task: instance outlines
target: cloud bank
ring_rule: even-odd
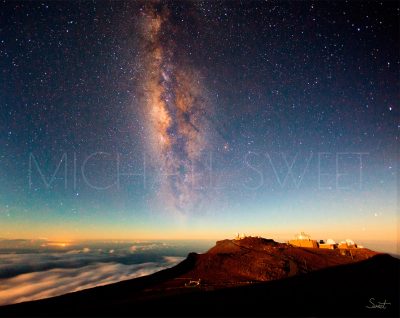
[[[56,296],[98,286],[109,284],[150,274],[175,265],[184,259],[183,255],[187,255],[187,251],[163,242],[101,242],[72,244],[68,246],[55,245],[44,242],[17,240],[0,240],[0,306]]]
[[[77,268],[57,268],[44,271],[25,273],[10,278],[0,279],[0,305],[3,305],[46,298],[94,287],[151,274],[166,268],[173,266],[183,259],[180,257],[165,257],[163,263],[145,263],[134,265],[127,265],[116,263],[97,263],[90,265]]]

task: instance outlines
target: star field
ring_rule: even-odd
[[[314,2],[306,1],[89,1],[65,2],[1,1],[0,11],[0,237],[62,236],[78,238],[121,237],[181,236],[208,237],[245,227],[254,232],[278,232],[284,235],[298,229],[345,231],[364,237],[391,239],[395,236],[399,121],[399,6],[397,2],[347,1]]]

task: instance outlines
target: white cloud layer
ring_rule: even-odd
[[[163,261],[159,262],[149,262],[137,264],[126,265],[114,262],[98,262],[88,265],[70,268],[63,266],[41,271],[33,271],[6,278],[0,278],[0,305],[3,305],[46,298],[85,289],[151,274],[165,268],[173,266],[180,262],[184,258],[180,257],[171,256],[169,257],[163,257]],[[0,261],[0,270],[6,271],[10,266],[18,264],[22,264],[29,256],[25,254],[16,254],[12,255],[3,255]]]

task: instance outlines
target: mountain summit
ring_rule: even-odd
[[[43,300],[0,307],[0,314],[7,316],[33,315],[38,316],[49,315],[53,316],[68,315],[139,315],[144,316],[241,315],[305,315],[324,316],[328,315],[397,316],[399,308],[398,300],[399,290],[398,285],[400,261],[386,254],[378,253],[364,248],[348,249],[329,249],[297,247],[292,245],[258,237],[246,237],[239,239],[218,241],[215,246],[203,254],[190,253],[184,261],[173,267],[151,275]]]
[[[241,239],[227,240],[218,241],[215,246],[206,253],[195,256],[195,264],[193,269],[184,274],[193,278],[199,277],[206,283],[213,285],[218,285],[265,281],[280,279],[309,272],[331,266],[340,265],[360,261],[378,254],[367,249],[353,249],[351,253],[340,249],[332,250],[309,248],[301,248],[282,243],[278,243],[273,240],[255,237],[246,237]]]

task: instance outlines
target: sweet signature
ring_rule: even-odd
[[[386,298],[383,302],[379,302],[374,299],[376,298],[370,298],[369,301],[370,306],[366,306],[366,308],[371,309],[376,309],[374,308],[380,309],[384,309],[388,308],[385,306],[390,305],[392,304],[388,302],[387,303]]]

